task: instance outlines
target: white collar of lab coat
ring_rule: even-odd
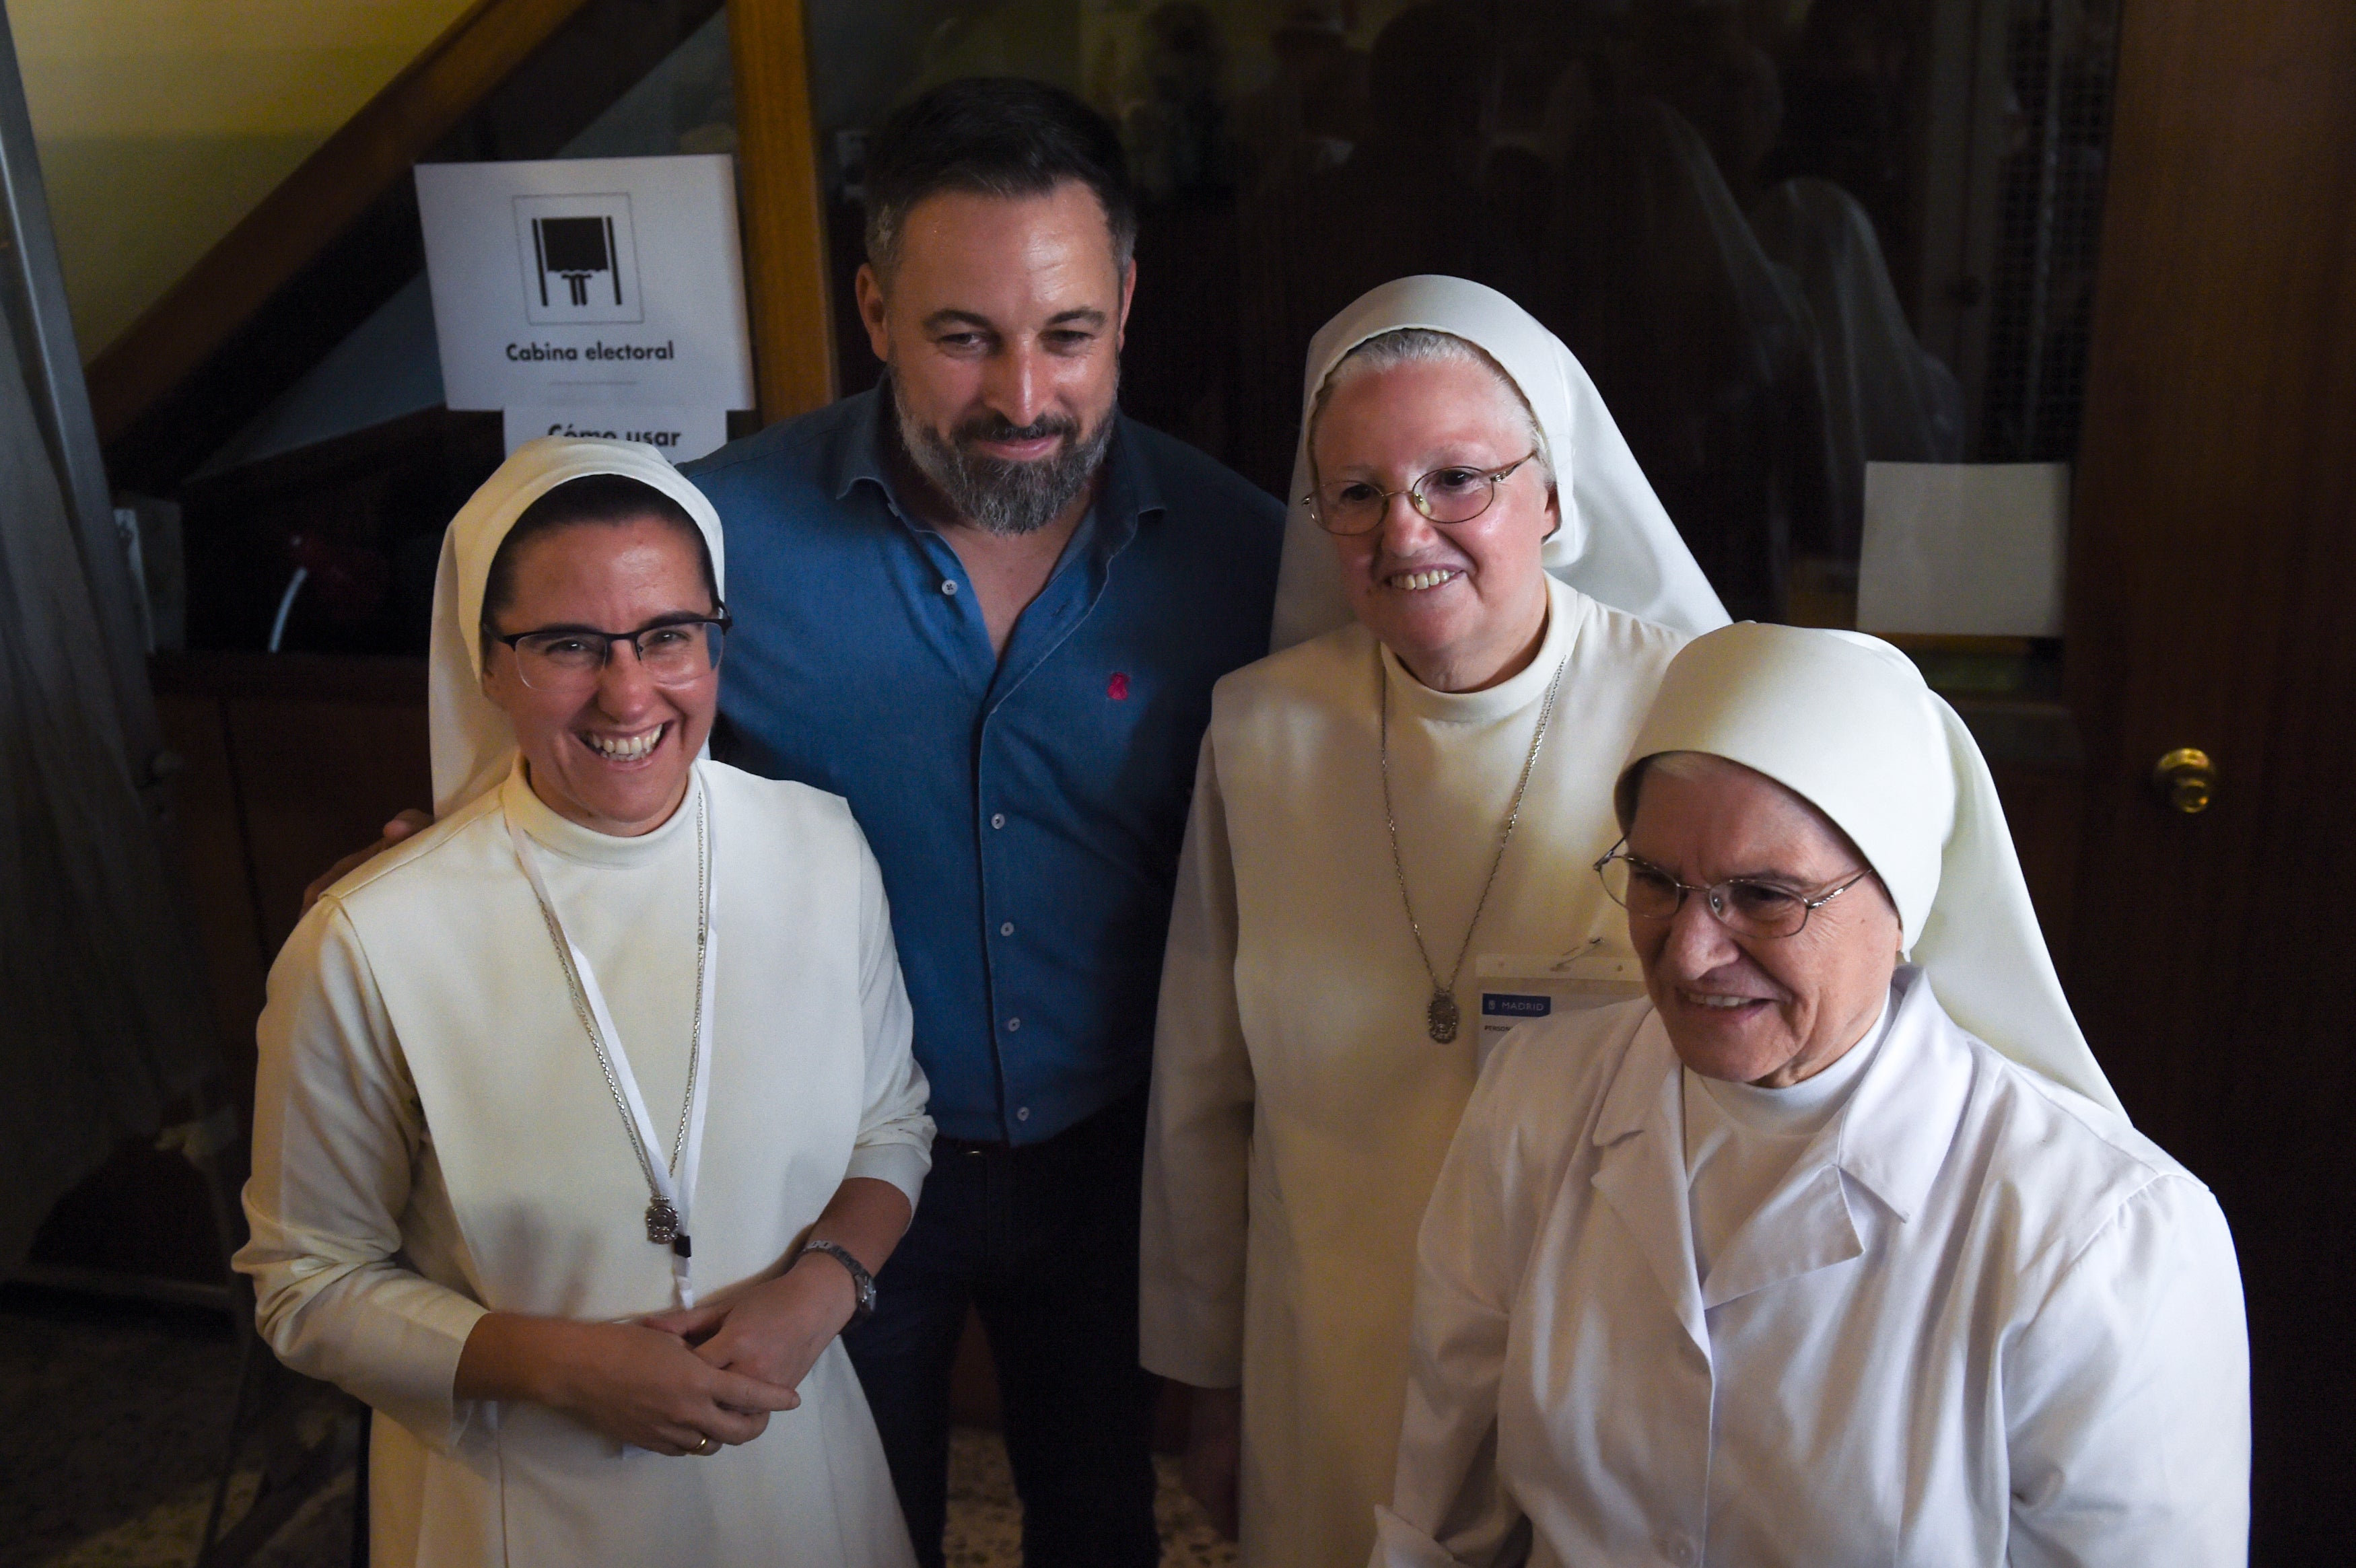
[[[1841,1112],[1824,1128],[1714,1264],[1707,1290],[1695,1275],[1676,1087],[1682,1064],[1656,1012],[1640,1027],[1604,1100],[1591,1139],[1602,1150],[1594,1183],[1635,1233],[1660,1285],[1697,1343],[1708,1351],[1705,1310],[1785,1279],[1860,1256],[1865,1246],[1847,1197],[1848,1183],[1863,1189],[1902,1224],[1920,1211],[1954,1138],[1970,1085],[1971,1065],[1964,1034],[1947,1018],[1918,968],[1901,967],[1894,982],[1901,990],[1888,1035]]]
[[[1869,1191],[1902,1222],[1919,1213],[1954,1139],[1970,1087],[1972,1065],[1965,1035],[1948,1017],[1920,968],[1909,965],[1899,969],[1895,983],[1901,990],[1887,1039],[1851,1093],[1848,1104],[1827,1129],[1837,1142],[1831,1162]]]

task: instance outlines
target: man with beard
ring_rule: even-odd
[[[1149,1443],[1155,1381],[1139,1368],[1137,1254],[1145,1085],[1173,879],[1214,681],[1266,652],[1282,523],[1279,504],[1212,460],[1122,417],[1116,405],[1119,350],[1132,289],[1136,211],[1113,129],[1062,91],[998,78],[948,83],[904,108],[872,147],[859,310],[887,374],[884,385],[734,444],[689,470],[724,519],[734,626],[720,698],[732,762],[847,796],[881,863],[940,1138],[915,1223],[878,1280],[873,1317],[846,1339],[873,1410],[921,1563],[943,1563],[949,1371],[968,1307],[979,1308],[997,1368],[1030,1567],[1142,1568],[1159,1562]]]

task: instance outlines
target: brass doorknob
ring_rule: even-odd
[[[2186,747],[2169,751],[2158,761],[2152,778],[2153,784],[2164,802],[2175,810],[2188,815],[2201,813],[2211,805],[2215,781],[2215,769],[2209,756],[2200,749]]]

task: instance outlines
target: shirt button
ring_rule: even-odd
[[[1022,1020],[1018,1018],[1012,1018],[1008,1020],[1005,1027],[1008,1032],[1019,1031]]]
[[[1002,829],[1005,825],[1006,819],[1003,814],[993,814],[990,819],[991,827],[995,829]]]
[[[1012,936],[1014,933],[1015,927],[1012,922],[1002,923],[1000,929],[1000,933],[1003,936]]]
[[[1016,1117],[1019,1121],[1027,1121],[1032,1114],[1027,1106],[1017,1109]]]
[[[958,592],[958,584],[953,580],[944,580],[941,584],[941,591],[944,595],[954,597]]]
[[[1684,1568],[1691,1568],[1697,1560],[1694,1543],[1687,1535],[1673,1533],[1663,1538],[1658,1543],[1668,1561]]]

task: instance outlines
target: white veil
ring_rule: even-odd
[[[700,526],[710,551],[716,586],[724,591],[724,559],[720,521],[709,500],[651,446],[622,441],[543,437],[520,445],[461,508],[444,534],[437,572],[429,646],[429,729],[435,816],[443,816],[501,782],[511,767],[517,746],[511,725],[481,689],[478,627],[487,578],[499,545],[522,512],[558,484],[594,475],[617,475],[642,481],[679,503]]]
[[[1976,742],[1955,711],[1927,687],[1914,665],[1888,643],[1853,633],[1742,622],[1694,640],[1672,660],[1615,794],[1622,828],[1631,821],[1636,763],[1661,752],[1692,751],[1723,757],[1762,773],[1812,802],[1848,835],[1888,888],[1901,920],[1902,940],[1952,1019],[2011,1060],[2122,1115],[2124,1111],[2083,1035],[2062,989],[2032,905],[1991,775]]]
[[[1333,552],[1300,498],[1309,490],[1308,414],[1333,368],[1355,347],[1387,331],[1419,328],[1448,333],[1481,347],[1511,376],[1537,418],[1555,467],[1562,525],[1543,548],[1547,571],[1606,605],[1685,632],[1698,633],[1727,624],[1728,615],[1643,475],[1594,385],[1564,344],[1507,296],[1482,284],[1452,277],[1425,275],[1395,280],[1365,293],[1321,329],[1310,347],[1271,640],[1278,651],[1343,625],[1351,619]]]

